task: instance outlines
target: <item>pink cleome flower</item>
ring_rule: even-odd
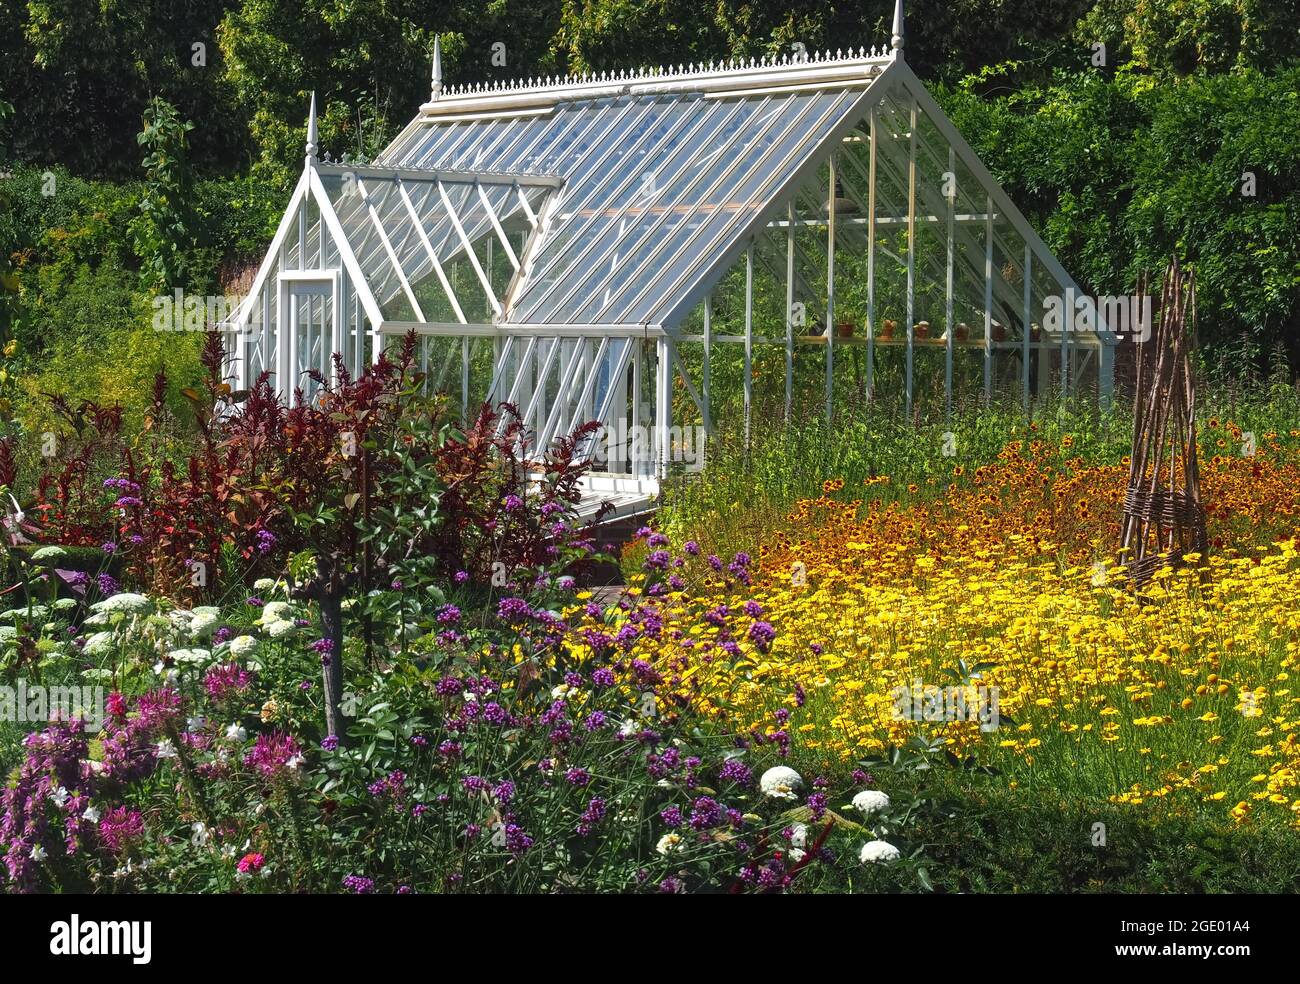
[[[282,732],[259,735],[253,748],[245,758],[245,764],[259,771],[268,778],[277,776],[288,770],[295,768],[301,761],[301,749],[294,737]]]
[[[133,840],[143,834],[144,828],[142,815],[138,811],[122,806],[111,811],[100,821],[99,832],[102,843],[110,852],[119,853]]]

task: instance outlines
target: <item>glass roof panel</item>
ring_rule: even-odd
[[[615,315],[622,322],[654,321],[657,305],[652,304],[688,276],[728,250],[769,202],[773,191],[817,147],[857,94],[790,95],[783,104],[772,106],[756,127],[724,152],[729,161],[725,177],[696,199],[689,195],[663,219],[658,229],[634,240],[634,253],[628,253],[617,276],[604,285],[602,305],[590,301],[581,316],[599,320]]]
[[[631,323],[655,320],[650,303],[664,296],[664,288],[727,250],[769,200],[770,194],[807,156],[814,153],[860,92],[839,90],[806,91],[730,100],[699,100],[685,107],[700,124],[674,132],[684,134],[668,156],[656,155],[654,163],[633,155],[618,163],[622,188],[576,235],[577,249],[570,244],[548,250],[549,242],[540,248],[551,264],[538,270],[521,291],[510,321],[549,323]]]
[[[518,159],[519,148],[531,146],[536,142],[541,134],[550,128],[552,122],[551,118],[534,116],[526,119],[523,126],[514,128],[498,127],[498,131],[507,137],[495,142],[484,160],[484,167],[494,170],[501,170]]]
[[[529,247],[522,274],[513,280],[503,322],[558,324],[651,322],[713,268],[715,258],[731,249],[797,167],[818,151],[864,91],[859,83],[714,95],[686,87],[633,94],[605,91],[518,113],[486,111],[479,118],[442,121],[435,115],[422,122],[423,132],[404,136],[381,161],[393,167],[558,176],[562,182],[546,222],[537,233],[515,194],[489,189],[488,198],[518,260],[525,260],[524,244],[530,234],[544,237]],[[469,241],[501,241],[478,193],[472,186],[446,182]],[[461,236],[437,201],[422,226],[441,262],[468,259]],[[357,230],[365,249],[364,264],[377,271],[385,265],[387,252],[378,236],[361,226]],[[375,273],[388,299],[404,292],[394,273]],[[424,281],[435,272],[416,251],[408,275]],[[534,214],[541,212],[531,189],[526,193]],[[406,245],[393,245],[405,257]]]
[[[583,176],[572,183],[575,188],[580,184],[584,191],[568,195],[562,200],[552,234],[539,247],[531,285],[538,296],[556,282],[555,265],[567,252],[582,252],[610,225],[633,198],[644,193],[647,184],[641,176],[665,173],[677,165],[675,155],[695,132],[728,115],[722,102],[714,103],[702,114],[692,112],[689,104],[656,102],[649,106],[652,117],[637,126],[639,135],[628,139],[625,146],[612,145],[610,152],[598,159],[599,173]]]
[[[545,270],[540,267],[521,292],[509,320],[523,322],[579,322],[577,318],[548,317],[548,312],[563,310],[559,307],[597,266],[613,272],[614,246],[632,230],[647,228],[654,214],[692,191],[709,163],[700,159],[733,140],[767,101],[708,102],[699,100],[675,106],[709,124],[690,127],[666,155],[649,160],[637,154],[623,155],[609,170],[616,179],[614,195],[599,206],[583,210],[583,224],[575,233],[567,229],[568,223],[559,223],[559,236],[572,235],[573,242],[560,244],[549,254],[550,264]],[[577,196],[570,191],[557,206],[563,215],[566,203]],[[553,234],[541,245],[541,255],[547,255]],[[701,161],[693,170],[691,162]]]
[[[326,190],[369,288],[386,319],[439,321],[456,312],[442,281],[457,281],[466,296],[456,298],[463,311],[489,309],[483,302],[486,292],[466,249],[467,240],[486,277],[492,275],[484,258],[499,255],[508,264],[511,251],[517,259],[534,227],[523,202],[537,214],[553,189],[549,185],[521,184],[504,177],[495,179],[451,175],[445,171],[426,175],[414,170],[322,168]],[[452,267],[463,262],[470,272],[458,271],[452,276]]]

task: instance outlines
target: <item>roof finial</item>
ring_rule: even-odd
[[[904,46],[904,27],[903,0],[896,0],[892,31],[891,45],[895,57],[900,57]]]
[[[443,89],[443,78],[440,40],[439,36],[435,35],[433,48],[431,82],[431,101],[437,101]]]
[[[317,161],[318,144],[319,140],[315,94],[313,90],[311,94],[305,149],[306,153],[305,160],[306,166],[314,166]]]

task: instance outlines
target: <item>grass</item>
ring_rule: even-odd
[[[1042,791],[1030,794],[998,784],[998,777],[974,778],[964,772],[929,773],[921,789],[938,804],[931,818],[919,824],[912,836],[928,857],[927,870],[936,891],[947,893],[1108,893],[1112,894],[1293,893],[1300,887],[1300,847],[1292,830],[1227,828],[1198,817],[1135,813],[1109,804],[1090,802]],[[826,870],[845,879],[819,884],[820,891],[921,891],[911,874],[882,867],[828,866]]]

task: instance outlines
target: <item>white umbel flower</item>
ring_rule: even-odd
[[[861,849],[859,856],[861,863],[865,864],[886,863],[893,862],[901,856],[899,850],[893,845],[883,840],[874,840],[865,843]]]
[[[264,623],[264,628],[267,634],[270,638],[277,639],[283,638],[296,632],[297,628],[294,622],[287,620],[277,620],[268,623]]]
[[[11,609],[0,614],[0,621],[13,624],[24,622],[38,623],[44,620],[48,612],[47,606],[39,605],[33,605],[29,608],[25,607]]]
[[[803,786],[803,779],[795,770],[787,766],[775,766],[765,771],[760,778],[759,784],[760,790],[765,796],[776,799],[796,801],[798,790]]]
[[[870,816],[888,809],[890,805],[890,798],[883,792],[875,790],[863,790],[855,795],[852,800],[852,806],[866,817]]]
[[[91,656],[97,656],[106,654],[114,649],[114,634],[110,631],[102,631],[91,634],[86,640],[82,650],[83,654]]]
[[[244,659],[257,651],[259,643],[256,637],[249,635],[242,635],[230,640],[228,646],[229,652],[234,658]]]
[[[189,621],[188,630],[192,638],[196,640],[202,640],[210,637],[220,623],[220,616],[216,614],[196,610]]]
[[[153,610],[153,602],[146,596],[141,594],[128,592],[122,592],[89,606],[95,611],[106,612],[145,613]]]
[[[293,617],[292,607],[289,603],[280,601],[267,602],[263,607],[261,615],[258,621],[264,624],[287,620],[291,621]]]

